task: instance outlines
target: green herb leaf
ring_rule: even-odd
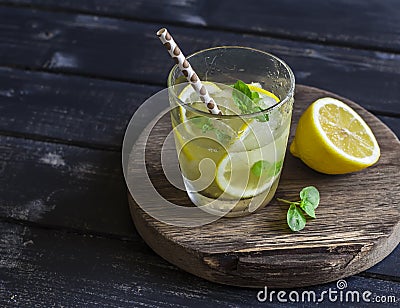
[[[238,80],[233,86],[234,90],[238,90],[232,92],[232,97],[234,102],[238,106],[242,113],[242,114],[246,114],[258,112],[263,110],[258,104],[261,99],[258,92],[252,92],[246,83],[240,80]],[[269,120],[268,114],[264,114],[256,117],[256,121],[265,122]]]
[[[216,129],[215,132],[217,139],[223,144],[225,144],[229,142],[231,138],[231,136],[218,129]]]
[[[252,98],[253,102],[258,103],[260,100],[261,99],[258,92],[251,92],[251,100]]]
[[[269,115],[266,113],[262,115],[256,117],[256,121],[257,120],[260,122],[265,122],[269,121]],[[262,111],[262,108],[258,107],[257,106],[258,110],[254,111],[255,112]]]
[[[203,133],[207,133],[206,132],[211,130],[214,128],[210,118],[207,118],[201,116],[195,117],[194,117],[189,120],[198,128],[201,129]]]
[[[315,211],[315,209],[310,203],[306,202],[302,202],[305,200],[302,200],[300,206],[303,211],[309,216],[313,218],[316,218]]]
[[[282,160],[277,162],[273,164],[265,160],[260,160],[253,164],[253,165],[250,170],[255,176],[260,177],[265,173],[270,177],[277,175],[281,169],[283,162]]]
[[[319,204],[320,199],[319,192],[314,186],[310,186],[303,188],[300,193],[300,195],[301,201],[300,206],[307,214],[308,215],[313,218],[316,218],[315,211]]]
[[[213,131],[220,142],[225,144],[226,143],[230,141],[231,138],[232,137],[221,130],[215,128],[210,118],[202,117],[203,116],[198,116],[196,117],[190,118],[190,120],[197,128],[201,130],[203,134],[209,131]]]
[[[232,92],[232,96],[233,100],[235,103],[239,108],[243,114],[251,113],[253,103],[252,98],[252,93],[248,86],[243,82],[243,81],[239,80],[233,85],[234,90]]]
[[[275,167],[273,173],[274,176],[278,174],[282,168],[283,162],[283,160],[281,160],[275,163]]]
[[[293,203],[292,203],[289,208],[287,214],[287,223],[291,230],[296,232],[301,230],[305,227],[306,221],[306,219],[300,209]]]
[[[313,186],[310,186],[303,188],[300,193],[300,197],[302,201],[302,203],[306,205],[315,209],[318,207],[320,199],[319,191]]]
[[[309,186],[302,189],[300,193],[301,201],[290,201],[283,199],[277,198],[278,201],[284,202],[290,204],[287,214],[287,222],[290,228],[294,231],[299,231],[305,227],[306,219],[302,211],[302,210],[309,216],[316,219],[315,210],[319,206],[320,196],[318,189],[313,186]]]
[[[255,176],[260,177],[265,171],[266,170],[271,168],[271,163],[270,163],[267,161],[264,160],[260,160],[253,164],[252,168],[251,166],[251,171]]]
[[[240,80],[236,80],[238,81],[233,85],[233,88],[237,90],[247,96],[248,98],[253,99],[253,95],[250,89],[247,85],[247,84]]]

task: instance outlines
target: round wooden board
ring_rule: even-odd
[[[400,190],[399,185],[400,163],[400,143],[396,136],[378,119],[355,103],[329,92],[315,88],[296,85],[294,112],[289,143],[293,138],[296,124],[301,114],[312,101],[325,96],[337,97],[355,109],[365,120],[372,129],[381,148],[381,157],[377,164],[360,172],[344,175],[326,175],[315,172],[287,152],[279,186],[275,196],[291,200],[297,200],[299,191],[305,186],[314,185],[320,190],[321,201],[316,213],[318,219],[308,219],[305,229],[296,233],[291,232],[286,223],[286,213],[288,205],[277,202],[275,198],[263,210],[245,217],[235,218],[222,218],[210,224],[199,227],[177,227],[160,222],[143,211],[129,194],[130,210],[138,232],[150,247],[163,258],[188,272],[214,282],[245,287],[296,287],[313,285],[332,281],[355,274],[367,269],[383,259],[398,245],[400,237]],[[153,184],[163,197],[178,205],[191,205],[185,192],[174,187],[164,177],[160,162],[160,153],[162,141],[171,129],[170,119],[167,115],[159,121],[151,133],[152,142],[145,145],[143,137],[139,138],[135,147],[146,147],[146,166]],[[128,171],[134,176],[140,177],[135,160],[129,159]]]

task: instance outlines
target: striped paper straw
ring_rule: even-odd
[[[198,76],[191,66],[170,34],[166,28],[163,28],[157,31],[157,35],[160,39],[163,44],[167,49],[170,55],[175,61],[178,65],[180,69],[200,98],[206,105],[210,113],[222,115],[222,113],[215,102],[210,96],[206,88],[202,83]]]

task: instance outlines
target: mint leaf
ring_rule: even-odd
[[[238,81],[233,85],[234,90],[238,90],[232,92],[232,96],[233,100],[243,114],[248,114],[258,112],[264,110],[258,105],[261,99],[259,93],[254,91],[254,92],[251,91],[247,84],[240,80],[236,80]],[[256,117],[256,121],[265,122],[269,120],[268,114],[264,114]]]
[[[263,160],[260,160],[253,164],[252,168],[251,166],[251,171],[255,176],[260,177],[267,169],[271,169],[272,168],[272,164],[267,161]]]
[[[297,204],[292,203],[289,208],[287,214],[287,221],[288,225],[292,231],[298,231],[302,230],[305,226],[306,222],[306,219],[301,211],[296,205]]]
[[[292,231],[299,231],[305,227],[306,219],[302,211],[302,210],[309,216],[316,219],[315,210],[319,206],[320,196],[318,189],[313,186],[309,186],[302,189],[300,193],[301,201],[290,201],[283,199],[277,198],[277,200],[286,203],[290,204],[287,214],[287,222]]]
[[[252,98],[253,102],[258,103],[260,100],[261,99],[258,92],[251,92],[251,100]]]
[[[305,202],[304,203],[302,199],[300,206],[303,211],[309,216],[313,218],[316,218],[315,211],[315,209],[312,204]]]
[[[308,215],[313,218],[316,218],[315,211],[319,204],[320,199],[319,192],[314,186],[310,186],[303,188],[300,193],[300,195],[301,201],[300,206],[307,214]]]
[[[194,117],[189,120],[198,128],[202,130],[202,133],[205,133],[213,129],[213,125],[210,118],[203,117],[201,116],[197,116],[199,117]]]
[[[255,176],[260,177],[265,173],[270,177],[274,176],[278,174],[282,166],[283,162],[282,160],[277,162],[273,164],[265,160],[260,160],[253,164],[253,165],[250,170]]]
[[[267,122],[269,119],[269,115],[266,113],[262,115],[256,117],[256,121],[257,120],[260,122]],[[253,112],[258,112],[263,110],[262,108],[257,106],[254,110]]]
[[[279,173],[281,169],[283,164],[283,160],[281,160],[275,163],[275,167],[273,171],[273,175],[275,176]]]
[[[300,197],[302,201],[302,204],[306,205],[315,209],[318,207],[320,199],[319,191],[313,186],[310,186],[303,188],[300,193]]]
[[[239,80],[233,85],[234,90],[232,92],[232,96],[233,100],[237,106],[238,106],[242,113],[242,114],[246,114],[251,113],[253,103],[252,98],[252,93],[249,88],[243,81]]]
[[[221,130],[215,128],[210,118],[202,117],[203,116],[198,116],[196,117],[190,118],[190,120],[196,128],[201,129],[201,130],[203,134],[209,131],[213,131],[215,134],[218,140],[222,143],[226,143],[230,141],[231,138],[232,137]]]
[[[251,99],[256,106],[252,106],[251,109],[252,113],[255,112],[263,111],[263,110],[259,105],[259,104],[262,99],[258,93],[256,92],[251,92]],[[269,120],[269,117],[267,113],[256,117],[256,119],[260,122],[265,122]]]
[[[206,133],[208,131],[212,130],[213,128],[212,124],[206,123],[204,125],[203,123],[202,129],[202,133]]]
[[[216,129],[215,132],[217,138],[221,143],[225,144],[229,142],[231,138],[231,136],[218,129]]]
[[[247,84],[240,80],[236,80],[238,81],[233,85],[233,88],[244,94],[246,96],[251,99],[253,99],[252,93],[250,89],[247,85]]]

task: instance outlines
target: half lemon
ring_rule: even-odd
[[[317,171],[328,174],[343,174],[358,171],[370,166],[377,162],[380,156],[380,149],[375,137],[369,126],[365,122],[353,109],[341,101],[330,97],[326,97],[317,100],[307,108],[300,118],[296,131],[294,139],[290,147],[290,152],[295,156],[299,158],[307,165],[311,168]]]

